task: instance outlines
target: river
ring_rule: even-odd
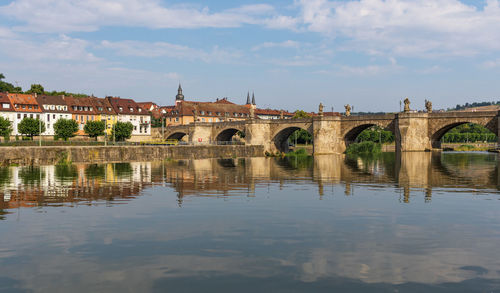
[[[299,158],[254,158],[189,160],[89,165],[18,167],[0,168],[0,292],[323,292],[500,292],[500,175],[498,154],[480,153],[423,153],[387,153],[369,157],[323,156]]]

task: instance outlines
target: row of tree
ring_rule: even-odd
[[[497,140],[497,136],[493,133],[446,133],[442,138],[442,142],[449,143],[457,143],[478,142],[496,142]]]
[[[369,141],[377,143],[390,143],[394,142],[395,138],[393,133],[391,131],[385,130],[377,126],[373,126],[367,129],[366,129],[360,133],[356,139],[357,142],[362,142]]]
[[[45,132],[46,128],[44,122],[38,119],[26,117],[18,125],[18,132],[32,140],[34,136],[37,136]],[[54,131],[56,140],[60,138],[66,141],[70,138],[75,136],[78,129],[78,124],[75,120],[69,119],[59,119],[54,125]],[[118,141],[122,141],[131,137],[133,126],[131,122],[118,122],[114,124],[111,135]],[[85,134],[96,140],[100,136],[105,136],[106,125],[104,121],[88,121],[84,127]],[[9,140],[12,130],[12,123],[10,120],[0,117],[0,136],[4,137],[6,141]]]
[[[22,88],[18,86],[14,86],[14,85],[8,82],[4,81],[5,77],[1,72],[0,75],[0,92],[19,93],[33,94],[34,93],[41,95],[43,94],[48,95],[54,96],[59,95],[69,95],[77,97],[84,97],[89,96],[85,94],[71,93],[64,91],[53,91],[47,92],[41,84],[32,84],[29,90],[23,92]]]

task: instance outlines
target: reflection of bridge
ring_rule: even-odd
[[[245,134],[245,142],[250,145],[264,145],[265,150],[271,152],[288,150],[288,138],[295,130],[304,129],[312,135],[314,143],[314,154],[342,153],[345,149],[361,132],[369,127],[376,125],[393,132],[396,139],[396,150],[401,151],[423,151],[440,147],[440,139],[449,130],[461,124],[468,123],[474,123],[484,126],[498,136],[498,112],[493,110],[488,112],[454,112],[432,113],[404,113],[377,115],[355,116],[342,116],[327,117],[321,116],[307,119],[265,120],[257,120],[251,119],[244,121],[209,123],[198,123],[169,127],[165,133],[165,138],[171,138],[180,139],[184,137],[191,142],[197,144],[216,142],[230,141],[233,135],[239,131]]]

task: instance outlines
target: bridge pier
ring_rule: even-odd
[[[212,125],[209,123],[194,123],[192,134],[189,135],[189,141],[194,144],[204,144],[209,143],[213,141],[212,136]]]
[[[265,151],[271,152],[275,152],[277,150],[272,143],[271,132],[269,123],[263,123],[259,121],[253,120],[249,120],[246,126],[245,137],[246,144],[251,145],[263,145]]]
[[[313,155],[328,154],[339,154],[345,152],[346,145],[344,140],[341,134],[341,117],[337,116],[331,117],[315,117],[313,120]]]
[[[396,145],[396,151],[406,152],[409,151],[426,151],[432,149],[431,142],[429,135],[429,121],[427,113],[399,113],[396,117],[395,137]]]

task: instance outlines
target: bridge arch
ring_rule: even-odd
[[[231,142],[233,137],[239,132],[243,133],[244,135],[244,131],[241,129],[235,127],[235,128],[229,127],[231,128],[226,128],[223,130],[218,132],[215,136],[215,141],[218,142]]]
[[[487,129],[498,137],[498,130],[496,124],[491,121],[487,121],[471,119],[456,121],[449,121],[432,125],[430,128],[429,135],[431,142],[432,148],[441,148],[441,140],[445,134],[454,128],[466,124],[474,124],[482,126]]]
[[[180,132],[174,132],[166,135],[166,139],[170,139],[183,140],[187,139],[188,135],[187,133],[178,131]]]
[[[371,128],[369,127],[377,126],[384,130],[389,131],[390,131],[394,134],[394,128],[390,126],[393,124],[376,123],[372,122],[367,122],[365,123],[357,123],[351,126],[351,128],[347,128],[345,129],[343,137],[344,141],[346,147],[351,144],[355,142],[358,136],[365,130]]]
[[[287,153],[285,152],[289,152],[289,148],[288,139],[295,131],[300,130],[304,130],[306,131],[313,136],[312,127],[312,125],[297,125],[299,124],[295,125],[285,126],[277,130],[273,136],[272,137],[272,142],[277,151]]]

